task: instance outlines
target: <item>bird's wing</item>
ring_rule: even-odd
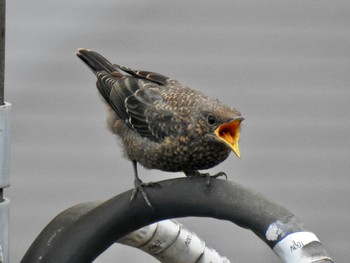
[[[172,85],[178,85],[178,82],[160,74],[141,70],[134,70],[126,67],[111,63],[104,57],[98,53],[91,50],[80,48],[77,53],[78,57],[93,71],[97,78],[97,88],[106,101],[123,121],[125,121],[127,125],[142,136],[147,137],[157,142],[162,139],[175,129],[170,121],[174,114],[170,110],[166,110],[165,104],[160,93],[160,90]]]
[[[166,137],[171,128],[170,121],[174,114],[161,106],[164,105],[163,99],[159,91],[162,88],[155,83],[149,81],[126,75],[120,76],[120,72],[107,73],[103,71],[97,73],[97,88],[108,103],[118,115],[122,119],[123,119],[130,128],[134,130],[142,136],[147,137],[154,141],[159,141]]]

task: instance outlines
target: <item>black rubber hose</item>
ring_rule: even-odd
[[[306,230],[303,224],[287,209],[268,200],[258,193],[233,182],[216,179],[211,179],[211,184],[208,188],[204,178],[181,178],[158,182],[161,187],[147,187],[146,192],[155,210],[148,207],[140,195],[130,203],[131,190],[114,197],[102,203],[98,202],[81,204],[67,210],[52,220],[33,243],[23,258],[21,262],[91,262],[117,240],[127,234],[146,225],[162,220],[172,218],[193,216],[204,217],[212,217],[218,219],[228,220],[242,227],[250,229],[272,248],[282,239],[289,234]],[[329,256],[320,243],[312,243],[304,247],[305,253]],[[267,229],[278,221],[278,237],[274,240],[268,240],[266,236]],[[333,262],[329,260],[317,262]]]

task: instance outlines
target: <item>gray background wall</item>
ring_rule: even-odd
[[[104,200],[132,187],[132,166],[122,157],[116,140],[104,127],[104,107],[96,92],[94,77],[74,55],[76,48],[85,47],[99,51],[113,61],[133,68],[150,70],[170,76],[240,109],[245,118],[241,141],[241,161],[233,156],[212,171],[227,171],[229,179],[255,189],[293,211],[322,241],[336,262],[346,262],[350,248],[349,234],[350,198],[349,184],[350,156],[349,116],[350,110],[350,5],[349,1],[176,1],[67,1],[18,1],[7,1],[6,92],[6,100],[13,104],[12,123],[12,186],[4,192],[11,200],[11,262],[18,262],[34,239],[48,222],[62,210],[75,204],[91,200]],[[208,244],[235,262],[279,262],[269,248],[250,232],[228,223],[211,219],[192,218],[181,221],[206,240]],[[156,262],[152,257],[120,245],[108,250],[97,262]],[[142,170],[140,174],[145,181],[155,181],[184,175]]]

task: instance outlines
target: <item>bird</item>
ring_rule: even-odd
[[[244,119],[238,110],[223,103],[217,99],[210,98],[200,91],[183,85],[179,81],[151,71],[137,70],[109,62],[106,58],[94,51],[80,47],[75,54],[90,68],[97,78],[96,86],[107,106],[107,128],[120,139],[124,152],[124,156],[132,162],[134,173],[134,187],[130,200],[134,199],[138,192],[142,194],[146,204],[152,208],[152,204],[144,190],[145,186],[152,186],[156,183],[144,183],[138,176],[137,163],[148,169],[156,169],[168,172],[183,172],[187,176],[206,176],[208,187],[210,184],[210,178],[226,175],[223,171],[214,175],[199,172],[213,167],[224,161],[229,155],[233,151],[239,159],[241,156],[238,142],[240,138],[241,123]]]

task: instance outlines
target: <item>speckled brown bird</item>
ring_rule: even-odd
[[[183,171],[187,176],[204,175],[209,179],[208,174],[201,174],[198,170],[212,168],[226,159],[232,150],[239,158],[240,154],[238,144],[240,133],[240,124],[243,119],[239,111],[222,103],[218,100],[210,98],[198,91],[182,85],[178,81],[156,73],[132,69],[112,63],[96,52],[85,49],[78,49],[77,56],[84,61],[97,77],[97,87],[109,107],[108,126],[111,131],[120,137],[126,157],[132,161],[134,169],[135,187],[131,199],[133,199],[138,191],[142,193],[148,205],[151,205],[143,189],[148,184],[144,183],[139,179],[137,171],[137,162],[147,168],[173,172]],[[224,172],[213,176],[224,175]]]

